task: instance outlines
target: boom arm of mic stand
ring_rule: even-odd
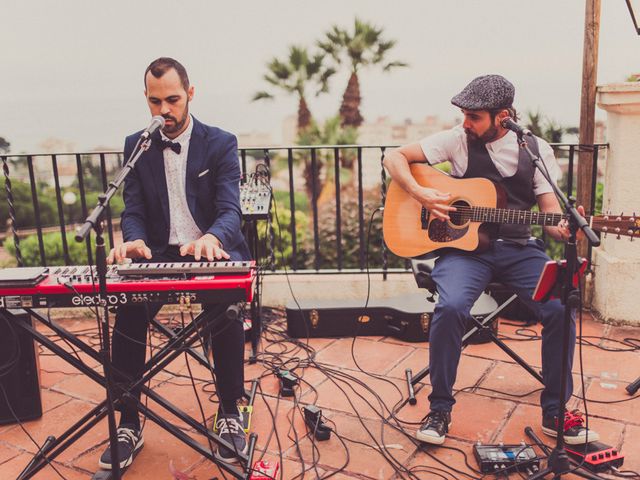
[[[120,171],[115,180],[109,183],[109,187],[104,193],[99,196],[98,204],[87,218],[83,224],[77,228],[75,238],[76,242],[82,242],[87,236],[92,228],[96,226],[101,216],[112,197],[133,168],[142,153],[148,149],[151,143],[151,138],[147,138],[141,143],[139,148],[133,152]]]
[[[556,196],[560,199],[564,210],[569,215],[577,227],[583,231],[590,244],[596,247],[600,245],[600,240],[591,228],[585,218],[581,215],[556,184],[552,181],[543,165],[541,158],[532,152],[522,135],[518,135],[518,143],[528,154],[536,169],[541,172],[543,176],[549,183],[552,187]]]

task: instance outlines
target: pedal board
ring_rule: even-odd
[[[512,472],[517,471],[523,471],[536,472],[539,470],[540,460],[532,447],[524,443],[518,444],[506,445],[502,444],[496,445],[484,445],[477,443],[473,449],[475,457],[482,473],[499,473],[507,470]]]
[[[619,467],[623,465],[624,457],[618,450],[608,445],[601,442],[596,441],[585,444],[573,445],[565,445],[565,449],[570,457],[592,471],[597,472],[604,472],[608,470],[612,467]]]

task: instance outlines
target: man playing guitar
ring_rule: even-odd
[[[451,422],[451,413],[455,400],[452,393],[461,352],[462,340],[471,307],[492,279],[496,278],[516,291],[521,299],[529,305],[542,322],[542,374],[545,385],[540,399],[542,410],[542,431],[555,437],[560,404],[560,386],[564,307],[558,299],[542,303],[532,302],[531,297],[544,264],[549,260],[541,240],[532,238],[529,225],[517,223],[497,226],[492,233],[487,248],[481,251],[445,250],[437,259],[432,273],[439,295],[430,328],[430,411],[416,435],[419,440],[432,444],[443,444]],[[452,176],[463,178],[486,178],[497,184],[506,194],[507,209],[527,211],[537,204],[541,212],[561,213],[561,209],[551,187],[520,147],[516,133],[503,127],[502,120],[517,117],[513,104],[515,87],[501,75],[484,75],[476,78],[450,101],[463,112],[464,120],[461,125],[391,151],[385,157],[384,164],[395,183],[423,206],[431,217],[443,221],[449,221],[456,211],[450,192],[422,186],[413,177],[410,164],[425,163],[432,165],[446,161],[451,162]],[[582,414],[575,412],[566,412],[564,437],[567,445],[599,440],[597,433],[584,427]],[[558,178],[559,170],[553,151],[547,142],[537,137],[525,137],[532,151],[541,157],[554,181]],[[557,224],[544,226],[548,235],[562,242],[570,237],[566,219]],[[568,365],[572,365],[575,342],[575,322],[572,320]],[[572,394],[572,379],[570,371],[567,377],[567,400]]]

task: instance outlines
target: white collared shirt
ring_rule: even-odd
[[[428,161],[432,165],[446,161],[450,161],[452,165],[452,175],[458,177],[463,176],[467,169],[468,163],[468,154],[467,137],[463,127],[459,125],[451,129],[443,131],[427,137],[420,141],[421,147]],[[517,141],[517,135],[509,130],[504,136],[492,142],[485,144],[490,157],[499,173],[504,177],[514,176],[517,171],[519,158],[519,145]],[[541,158],[549,171],[551,179],[556,183],[560,175],[560,169],[555,158],[553,150],[547,142],[542,139],[537,138]],[[533,180],[533,189],[536,196],[553,191],[551,186],[542,175],[540,171],[536,169]]]
[[[174,139],[169,139],[161,132],[162,139],[179,143],[182,151],[178,154],[169,148],[164,149],[163,154],[169,204],[170,225],[169,244],[181,246],[195,240],[199,239],[203,234],[197,225],[188,207],[186,192],[186,181],[187,159],[191,135],[193,128],[193,117],[190,117],[187,129]]]

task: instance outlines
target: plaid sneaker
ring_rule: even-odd
[[[446,435],[451,424],[451,412],[435,411],[431,411],[427,416],[425,421],[421,427],[417,431],[415,435],[418,440],[430,444],[440,445],[444,443]]]
[[[571,445],[582,444],[599,440],[599,434],[592,430],[589,430],[583,426],[584,422],[583,414],[577,410],[565,412],[564,425],[564,439],[565,443]],[[558,416],[543,416],[542,431],[549,436],[556,437],[557,435]]]
[[[134,455],[138,450],[142,448],[144,441],[140,431],[132,427],[122,426],[117,428],[117,449],[120,469],[127,467],[132,463]],[[100,458],[98,463],[100,468],[111,470],[113,462],[110,446],[109,446]]]
[[[246,454],[248,449],[248,445],[243,427],[242,417],[241,414],[227,414],[225,415],[219,414],[216,423],[216,430],[221,438],[235,447],[231,449],[220,444],[215,454],[217,459],[227,463],[234,463],[238,462],[238,453]]]

